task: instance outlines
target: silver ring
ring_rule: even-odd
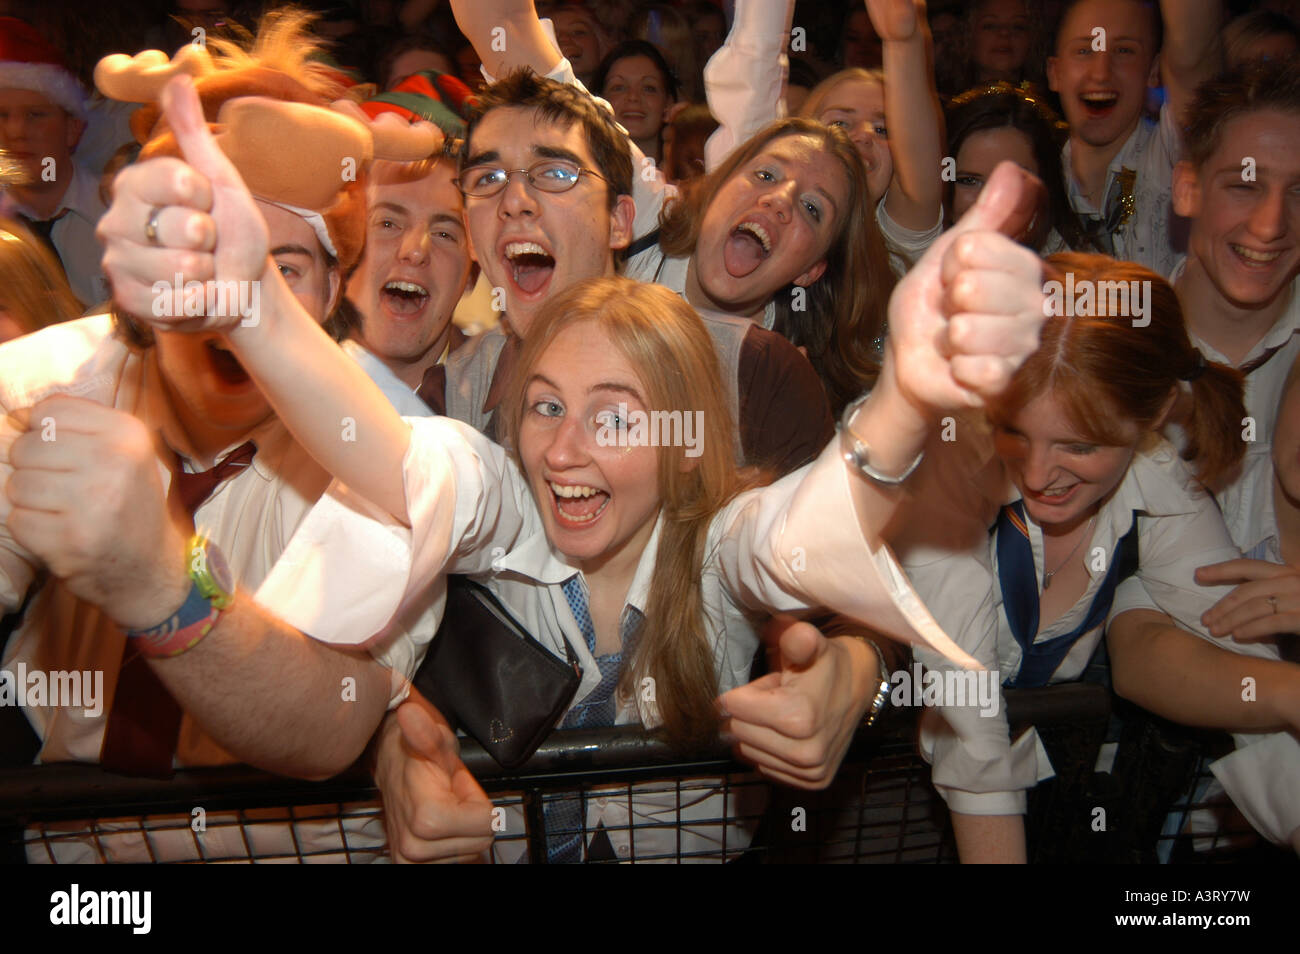
[[[160,245],[158,233],[158,220],[160,215],[164,208],[163,206],[155,206],[151,210],[145,225],[144,232],[146,240],[152,245]]]
[[[1277,614],[1278,610],[1277,603],[1277,596],[1269,596],[1265,598],[1267,603],[1268,602],[1272,609],[1272,614]]]

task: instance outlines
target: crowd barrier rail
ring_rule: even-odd
[[[626,799],[627,832],[583,833],[584,861],[794,863],[943,863],[956,861],[951,825],[915,747],[916,709],[887,710],[875,727],[859,732],[832,787],[818,793],[768,784],[722,746],[684,759],[654,734],[630,727],[555,732],[520,770],[506,771],[472,740],[463,740],[462,759],[500,809],[524,824],[497,834],[491,860],[509,860],[521,855],[544,862],[559,814],[547,806],[557,792],[584,799]],[[303,782],[240,766],[180,770],[169,780],[123,777],[81,762],[0,769],[0,835],[9,861],[367,862],[385,859],[381,810],[373,781],[360,765],[326,782]],[[1051,755],[1058,776],[1031,792],[1027,831],[1032,862],[1223,862],[1284,859],[1209,795],[1208,761],[1220,754],[1226,737],[1177,729],[1114,700],[1105,687],[1086,683],[1006,693],[1011,725],[1036,725]],[[1109,771],[1095,771],[1118,713],[1119,745],[1103,756]],[[646,791],[660,810],[648,813],[638,806]],[[747,815],[736,808],[748,802],[759,806]],[[743,827],[753,839],[734,836]]]

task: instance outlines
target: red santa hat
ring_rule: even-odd
[[[24,21],[11,17],[0,17],[0,88],[24,89],[38,92],[77,118],[85,118],[87,94],[83,86],[68,68],[57,50],[38,32]]]

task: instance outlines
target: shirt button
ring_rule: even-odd
[[[617,853],[621,856],[627,856],[630,850],[628,845],[620,845],[617,849]]]

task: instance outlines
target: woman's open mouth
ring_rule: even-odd
[[[611,499],[607,492],[585,485],[564,485],[548,480],[556,513],[561,523],[579,527],[590,524],[600,517]]]

